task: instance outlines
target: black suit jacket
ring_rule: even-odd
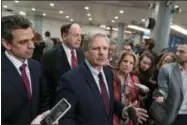
[[[51,107],[53,107],[55,103],[54,103],[56,95],[56,90],[57,84],[60,78],[60,76],[67,72],[67,71],[71,69],[71,66],[70,66],[64,49],[62,45],[60,44],[56,46],[56,47],[49,51],[45,53],[44,54],[41,62],[44,70],[44,74],[47,79],[48,88],[50,92],[50,103]],[[78,62],[78,64],[82,64],[80,63],[84,62],[84,54],[81,49],[77,49],[79,50],[76,50]]]
[[[15,67],[10,60],[6,57],[5,53],[1,53],[2,65],[2,74],[1,79],[2,77],[1,86],[1,107],[2,113],[1,117],[1,121],[4,125],[4,123],[9,124],[28,124],[38,115],[44,111],[48,109],[47,99],[47,95],[45,83],[41,73],[42,73],[40,63],[32,59],[28,59],[28,66],[30,71],[32,88],[32,97],[31,101],[29,101],[26,88],[25,87],[20,75]]]
[[[57,103],[61,98],[66,98],[70,103],[72,107],[71,108],[65,116],[59,120],[60,125],[73,125],[77,124],[98,125],[112,125],[112,118],[114,113],[121,118],[122,110],[125,107],[119,102],[114,100],[113,91],[112,80],[113,82],[113,75],[111,70],[107,67],[104,68],[104,72],[107,80],[110,96],[110,112],[108,115],[103,104],[101,95],[94,79],[89,68],[85,62],[78,67],[64,74],[60,79],[60,80],[57,93]]]

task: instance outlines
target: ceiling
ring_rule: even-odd
[[[15,11],[16,12],[22,11],[26,12],[27,15],[33,15],[37,14],[41,15],[45,13],[47,17],[54,18],[65,21],[70,21],[70,19],[72,19],[76,22],[80,23],[81,24],[85,24],[102,25],[100,24],[116,27],[120,21],[126,24],[129,24],[133,22],[138,24],[142,23],[142,19],[146,19],[146,18],[151,16],[153,11],[153,10],[149,9],[148,6],[151,1],[97,1],[19,1],[19,3],[15,3],[14,1],[7,1],[3,0],[2,2],[2,6],[7,5],[9,9],[11,9]],[[187,29],[187,1],[176,1],[176,5],[178,5],[181,9],[182,7],[182,12],[179,14],[174,15],[173,22],[173,24],[175,24],[179,25],[184,28]],[[119,10],[123,10],[124,12],[125,13],[121,14],[120,15]],[[89,6],[89,10],[85,10],[85,6]],[[36,11],[32,11],[31,9],[32,7],[36,9]],[[115,15],[119,17],[119,19],[114,19]],[[86,13],[90,13],[91,15],[89,18]],[[60,10],[63,11],[63,15],[59,13]],[[54,3],[53,7],[50,6],[50,3]],[[111,22],[111,20],[115,20],[115,23]],[[87,19],[92,18],[91,22]],[[70,18],[66,18],[67,14]]]

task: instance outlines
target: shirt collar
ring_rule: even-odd
[[[72,50],[68,47],[67,48],[67,44],[66,46],[63,42],[62,45],[66,53],[70,53],[70,55]],[[76,53],[74,49],[73,51]]]
[[[86,62],[86,63],[93,74],[98,76],[101,71],[102,75],[103,73],[104,75],[103,66],[100,71],[99,71],[92,66],[88,61],[87,59]]]
[[[187,73],[187,71],[186,73],[184,69],[179,63],[179,67],[180,71],[185,73],[186,75]]]
[[[27,59],[23,62],[22,62],[14,57],[14,56],[11,55],[6,51],[5,50],[5,54],[7,57],[13,64],[16,68],[17,69],[19,69],[21,67],[23,63],[27,65],[28,67],[28,60]]]

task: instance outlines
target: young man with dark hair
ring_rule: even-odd
[[[59,80],[61,75],[73,68],[74,68],[79,64],[81,64],[84,60],[84,54],[80,48],[81,38],[81,29],[79,25],[74,23],[72,24],[63,25],[61,28],[61,34],[63,41],[63,43],[58,45],[53,49],[50,51],[49,51],[43,55],[42,62],[43,67],[45,76],[46,76],[47,80],[48,87],[51,93],[50,94],[50,103],[51,107],[55,105],[54,100],[56,96],[56,90],[57,84]]]
[[[172,63],[164,65],[162,69],[160,70],[158,78],[158,87],[160,94],[160,96],[155,97],[155,99],[159,104],[160,102],[162,108],[157,108],[157,111],[161,111],[163,113],[158,112],[157,116],[154,118],[159,117],[163,119],[157,122],[159,122],[163,125],[186,125],[187,113],[187,43],[183,43],[183,44],[178,45],[176,54],[177,56],[177,62]]]
[[[10,16],[3,17],[1,21],[2,30],[2,37],[1,41],[3,46],[5,47],[6,51],[1,54],[2,71],[1,92],[1,97],[2,101],[1,106],[2,111],[1,120],[2,124],[30,124],[33,119],[48,108],[46,87],[39,62],[35,61],[36,60],[31,59],[34,49],[34,40],[33,42],[34,35],[32,27],[31,29],[31,24],[29,20],[21,16],[16,15]],[[42,119],[37,119],[40,120]]]

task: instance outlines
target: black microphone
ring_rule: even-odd
[[[135,109],[132,107],[128,107],[127,112],[130,120],[133,120],[131,121],[136,122],[137,118]]]

